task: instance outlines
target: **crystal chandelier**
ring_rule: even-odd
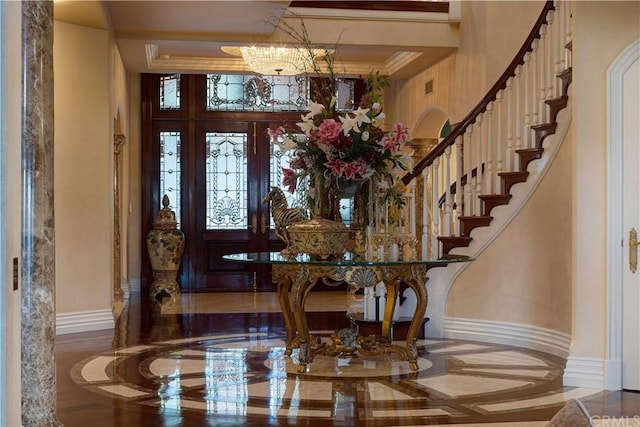
[[[240,47],[240,49],[243,59],[249,68],[254,72],[265,75],[295,75],[309,72],[312,60],[308,50],[304,48],[267,46],[263,47],[259,46]]]

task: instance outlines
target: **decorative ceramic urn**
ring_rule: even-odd
[[[184,248],[184,233],[178,229],[174,213],[169,207],[169,197],[165,194],[162,201],[163,208],[157,214],[153,229],[148,232],[146,240],[154,278],[150,292],[151,298],[161,303],[164,297],[171,297],[170,301],[175,301],[180,294],[180,288],[177,282],[177,276]]]

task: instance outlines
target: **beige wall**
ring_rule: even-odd
[[[4,378],[2,402],[4,409],[4,425],[14,426],[21,425],[21,292],[12,290],[12,258],[21,256],[21,124],[22,120],[21,85],[21,2],[3,2],[4,16],[1,25],[4,35],[4,68],[0,73],[3,79],[4,113],[4,123],[2,123],[2,156],[1,163],[4,198],[1,202],[2,216],[3,255],[2,300],[4,309],[2,323],[4,338],[4,361],[3,372]]]
[[[531,198],[513,220],[475,261],[471,263],[456,280],[449,293],[445,316],[497,321],[535,326],[567,333],[571,333],[571,281],[572,277],[571,258],[571,231],[572,171],[573,139],[569,132],[549,169]]]
[[[574,276],[573,291],[574,317],[572,357],[606,358],[606,257],[607,253],[606,242],[606,203],[607,162],[606,127],[607,110],[606,99],[606,72],[621,51],[640,36],[640,2],[601,1],[597,2],[576,2],[574,11],[575,23],[573,42],[573,75],[574,93],[579,90],[579,97],[573,105],[574,128],[576,143],[574,152],[575,170],[573,209],[574,225]]]
[[[444,111],[452,123],[458,123],[478,103],[487,91],[498,79],[523,43],[540,13],[544,3],[543,1],[493,1],[489,2],[466,1],[462,3],[462,22],[460,26],[460,45],[456,54],[449,57],[432,67],[407,80],[393,82],[391,89],[392,96],[387,96],[387,113],[390,118],[389,122],[404,121],[411,129],[417,128],[431,109],[438,109]],[[433,79],[434,92],[429,95],[424,95],[424,84]]]
[[[112,160],[112,123],[110,107],[110,95],[109,39],[106,31],[87,28],[56,21],[54,27],[55,131],[55,190],[56,234],[56,296],[57,314],[111,309],[112,269],[112,233],[113,227],[111,170]]]

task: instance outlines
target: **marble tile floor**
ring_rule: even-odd
[[[296,372],[297,350],[289,357],[284,355],[284,326],[274,294],[184,294],[180,303],[156,313],[135,294],[127,301],[115,330],[57,336],[58,418],[66,426],[305,426],[410,426],[439,425],[543,427],[568,399],[579,398],[594,417],[595,425],[633,425],[635,416],[640,424],[640,393],[604,392],[593,389],[562,387],[562,374],[565,361],[555,356],[514,347],[456,340],[419,340],[419,371],[411,372],[406,363],[390,356],[341,359],[318,355],[303,375]],[[348,326],[345,312],[357,297],[338,292],[319,292],[310,294],[308,303],[309,319],[314,335],[326,341],[333,330]],[[605,416],[626,417],[627,424],[606,424]]]

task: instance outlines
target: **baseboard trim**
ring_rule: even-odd
[[[605,376],[605,363],[603,359],[578,357],[570,356],[567,360],[567,364],[564,371],[563,382],[563,386],[581,387],[603,389]]]
[[[461,339],[508,345],[540,351],[560,357],[565,358],[569,355],[571,336],[568,334],[548,329],[527,325],[504,322],[474,319],[445,317],[444,322],[444,338]]]
[[[109,329],[115,329],[115,321],[111,309],[101,310],[60,314],[56,316],[56,335],[62,335],[81,332],[86,332]]]

